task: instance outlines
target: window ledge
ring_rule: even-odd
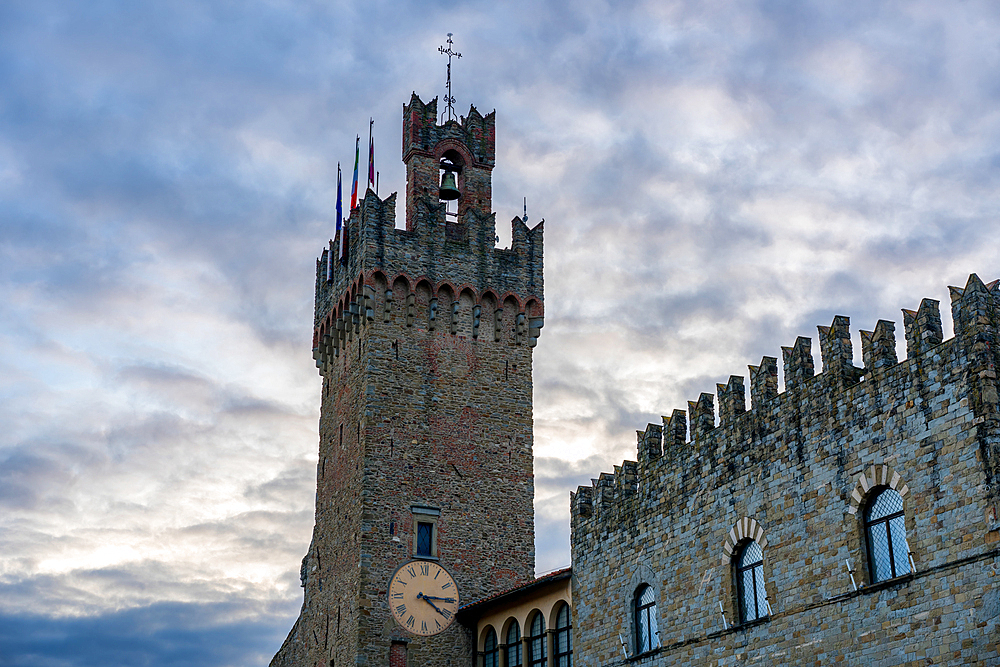
[[[659,647],[628,657],[627,660],[629,662],[633,662],[640,661],[649,657],[653,656],[657,654],[661,651],[661,647]]]
[[[767,615],[754,620],[742,623],[731,626],[729,630],[734,631],[747,630],[767,623],[771,621],[771,615]]]
[[[413,555],[413,560],[434,561],[438,561],[440,560],[437,556],[419,555]]]
[[[911,571],[907,574],[878,582],[877,583],[859,587],[857,593],[863,594],[876,592],[908,583],[915,578],[915,573]]]

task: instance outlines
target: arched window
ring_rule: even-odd
[[[498,667],[499,663],[499,652],[496,633],[492,627],[490,627],[485,638],[483,651],[484,659],[483,663],[484,667]]]
[[[769,613],[766,601],[766,592],[764,584],[763,567],[763,553],[759,544],[752,540],[745,544],[738,554],[736,561],[736,573],[737,589],[741,619],[744,623],[766,617]]]
[[[656,606],[653,588],[648,585],[643,585],[636,591],[634,604],[636,640],[635,645],[637,654],[648,652],[659,646],[657,633]]]
[[[867,507],[865,514],[865,526],[867,538],[870,572],[873,583],[908,574],[911,570],[908,558],[909,552],[906,537],[902,496],[892,488],[886,487],[876,494]]]
[[[560,608],[556,616],[554,652],[555,654],[555,667],[572,667],[572,650],[571,617],[569,605],[564,603]]]
[[[531,623],[529,641],[529,667],[545,667],[546,663],[547,652],[544,616],[540,613],[536,613]]]
[[[513,619],[506,635],[506,667],[523,667],[522,656],[521,633],[519,625],[517,621]]]

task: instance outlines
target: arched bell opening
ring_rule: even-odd
[[[439,163],[439,173],[440,177],[439,198],[445,204],[446,222],[458,222],[458,201],[461,195],[463,181],[462,174],[465,163],[458,151],[453,149],[445,151],[441,157]]]

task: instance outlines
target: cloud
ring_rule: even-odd
[[[267,604],[249,614],[245,601],[235,599],[225,602],[192,604],[164,603],[76,618],[57,618],[27,613],[15,615],[0,614],[0,643],[4,648],[0,660],[4,665],[41,667],[156,664],[189,666],[266,664],[285,636],[276,629],[275,618],[295,613],[296,609],[287,604]]]
[[[987,2],[838,5],[827,3],[721,2],[365,3],[72,3],[45,1],[0,5],[0,402],[0,664],[92,664],[104,644],[111,663],[262,664],[285,637],[301,601],[297,570],[311,531],[320,384],[310,353],[315,259],[331,236],[337,163],[349,171],[354,138],[373,116],[381,195],[404,189],[399,153],[400,107],[414,90],[426,100],[443,92],[443,35],[455,32],[454,88],[458,109],[498,110],[493,198],[499,221],[521,213],[525,197],[531,224],[546,217],[546,325],[534,354],[537,564],[540,571],[568,563],[568,492],[635,454],[635,432],[804,335],[842,313],[858,329],[898,315],[925,297],[940,299],[948,332],[947,284],[963,284],[972,270],[988,281],[999,259],[993,232],[1000,188],[1000,124],[995,77],[1000,11]]]

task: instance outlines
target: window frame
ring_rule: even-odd
[[[634,591],[632,608],[634,629],[633,638],[636,655],[650,652],[659,647],[658,624],[656,616],[657,608],[655,589],[649,584],[643,583]],[[647,590],[651,592],[651,601],[647,603],[642,603],[642,598]],[[642,642],[644,626],[646,630],[648,641],[644,646]],[[654,635],[657,642],[657,646],[653,646]]]
[[[531,618],[529,627],[528,646],[528,663],[527,667],[547,667],[547,642],[546,627],[544,615],[540,612],[536,612]],[[538,634],[535,634],[536,624],[538,628]]]
[[[734,577],[736,581],[737,606],[740,624],[752,623],[769,617],[770,613],[766,590],[766,581],[763,570],[764,561],[763,554],[763,548],[755,540],[751,539],[743,542],[734,553],[733,562]],[[760,551],[760,559],[748,564],[743,562],[749,550],[755,544]],[[744,574],[749,570],[752,582],[752,589],[747,591],[744,584]],[[753,604],[754,616],[750,617],[747,611],[751,600]],[[760,590],[764,590],[764,597],[762,601],[758,595]]]
[[[505,635],[504,654],[506,667],[523,667],[523,655],[522,636],[520,626],[516,619],[512,619]],[[516,655],[516,661],[512,660],[512,653]],[[517,634],[512,642],[511,634]]]
[[[484,639],[483,650],[483,667],[499,667],[500,647],[496,631],[492,626],[488,626],[488,630]],[[490,641],[492,638],[492,647],[490,647]]]
[[[877,584],[911,574],[913,570],[909,561],[910,557],[905,518],[905,502],[901,494],[890,486],[881,485],[872,489],[862,511],[862,526],[865,539],[869,580],[871,585]],[[888,577],[879,578],[873,533],[877,529],[881,528],[884,523],[884,537],[889,558],[890,572]],[[883,495],[892,492],[898,499],[901,506],[899,510],[874,519],[869,518],[876,503]],[[902,519],[902,540],[905,551],[901,554],[905,571],[899,571],[895,546],[896,542],[893,538],[894,534],[891,522],[896,519]]]
[[[441,512],[438,508],[420,505],[411,505],[412,521],[412,540],[411,551],[413,558],[425,560],[438,560],[438,523]],[[419,533],[421,524],[429,525],[431,534],[430,545],[430,554],[419,553]]]
[[[573,644],[572,635],[572,617],[569,603],[563,602],[556,613],[554,628],[553,647],[553,651],[554,667],[572,667]],[[564,652],[560,651],[561,643],[559,638],[564,635],[566,639],[565,645],[567,650]],[[565,611],[565,625],[562,624],[563,614]]]

